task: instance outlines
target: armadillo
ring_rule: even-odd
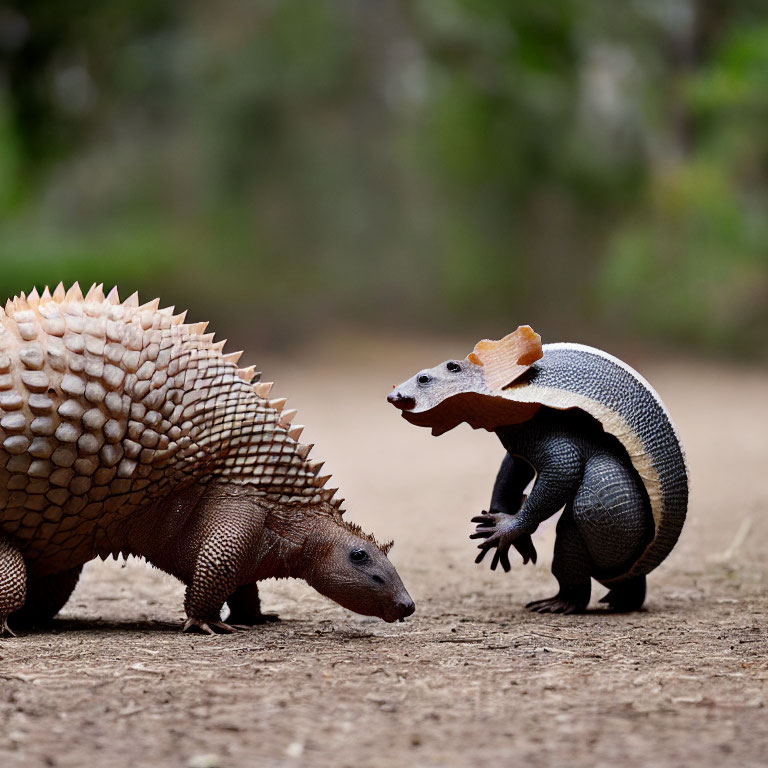
[[[60,283],[56,290],[17,296],[0,309],[0,629],[47,621],[62,608],[76,585],[83,564],[96,557],[137,555],[185,583],[186,630],[231,631],[233,625],[256,625],[271,618],[261,611],[257,582],[268,577],[298,577],[349,610],[395,622],[413,613],[414,605],[382,545],[342,518],[341,502],[319,472],[323,463],[307,457],[312,447],[298,442],[303,427],[291,425],[295,411],[285,409],[286,399],[269,398],[272,383],[263,383],[253,367],[238,368],[239,353],[226,354],[203,323],[188,324],[170,308],[161,309],[158,300],[140,305],[136,293],[121,303],[115,288],[106,297],[101,286],[93,286],[84,297],[77,283],[67,291]],[[225,601],[230,609],[229,624],[220,619]]]
[[[665,405],[650,384],[625,362],[599,349],[576,343],[544,344],[529,326],[522,326],[499,341],[482,340],[464,360],[452,360],[420,372],[394,389],[387,398],[413,424],[432,427],[433,434],[441,434],[462,422],[496,432],[507,452],[497,475],[489,510],[473,518],[478,527],[471,537],[481,539],[477,563],[493,549],[492,570],[500,563],[506,572],[510,569],[508,551],[513,545],[527,562],[537,560],[531,536],[541,522],[560,511],[552,569],[560,587],[556,596],[528,603],[529,609],[546,613],[574,613],[584,611],[589,601],[592,577],[610,588],[602,600],[615,610],[637,610],[646,597],[646,576],[666,558],[679,538],[686,516],[688,500],[688,473],[681,441]],[[529,496],[523,492],[535,477]]]

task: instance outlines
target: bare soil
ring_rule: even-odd
[[[138,561],[91,563],[53,630],[0,641],[0,766],[267,766],[459,766],[481,764],[544,766],[765,766],[768,762],[768,621],[768,373],[721,364],[631,359],[654,383],[674,415],[688,451],[693,489],[689,518],[678,548],[650,578],[646,610],[617,616],[598,608],[586,615],[564,617],[529,614],[523,604],[556,591],[550,567],[555,522],[550,520],[535,537],[540,564],[523,567],[519,560],[509,575],[475,565],[469,518],[485,506],[502,451],[494,436],[461,427],[438,439],[404,422],[383,400],[390,385],[446,357],[463,355],[471,344],[429,341],[407,347],[372,341],[263,362],[266,378],[277,377],[276,395],[286,394],[335,477],[348,499],[349,517],[383,538],[397,540],[391,555],[418,605],[415,616],[393,626],[347,613],[298,582],[267,582],[262,589],[265,608],[280,612],[282,622],[228,636],[181,635],[183,589],[176,581]],[[594,599],[605,591],[595,584]]]

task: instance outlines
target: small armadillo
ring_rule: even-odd
[[[514,545],[526,562],[537,558],[530,536],[542,521],[564,508],[558,526],[552,570],[560,586],[556,596],[527,604],[538,612],[573,613],[585,610],[590,598],[592,577],[611,589],[602,600],[615,610],[639,610],[645,599],[646,575],[665,559],[679,538],[688,508],[688,473],[681,443],[665,406],[649,383],[627,364],[598,349],[570,342],[544,345],[530,327],[523,326],[499,341],[482,340],[465,360],[452,360],[419,373],[396,388],[387,398],[411,424],[430,427],[436,436],[462,423],[496,432],[507,451],[495,482],[489,511],[473,518],[478,527],[471,537],[482,539],[476,563],[495,547],[492,570],[500,563],[509,571],[508,549]],[[535,475],[536,479],[529,496],[523,493]]]
[[[394,622],[413,613],[414,605],[387,556],[388,548],[342,519],[341,505],[318,472],[323,463],[307,459],[311,447],[297,442],[303,427],[290,426],[295,412],[284,410],[285,399],[268,399],[272,383],[261,383],[253,368],[238,368],[239,353],[223,354],[224,341],[214,342],[204,323],[188,324],[170,308],[160,309],[158,300],[140,306],[136,294],[121,303],[115,288],[105,297],[101,286],[93,286],[84,298],[77,283],[67,292],[61,284],[51,294],[48,289],[14,298],[0,312],[0,633],[11,633],[8,624],[36,623],[52,618],[64,605],[76,584],[83,564],[93,558],[134,554],[185,582],[186,629],[231,631],[231,625],[257,624],[274,617],[262,614],[256,582],[269,577],[298,577],[348,609]],[[224,602],[230,607],[230,625],[220,621]]]

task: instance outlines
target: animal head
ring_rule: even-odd
[[[391,545],[380,545],[371,537],[365,535],[354,525],[344,523],[324,526],[322,538],[314,557],[311,571],[307,576],[308,583],[319,592],[347,609],[363,615],[376,616],[388,622],[402,620],[414,612],[415,606],[394,567],[386,555]]]
[[[387,401],[404,412],[418,413],[431,410],[450,397],[472,391],[482,391],[486,390],[482,369],[467,358],[463,360],[449,360],[431,368],[422,370],[396,387],[387,397]]]
[[[497,341],[485,340],[478,342],[473,351],[463,360],[448,360],[432,368],[424,369],[393,389],[386,400],[403,412],[404,418],[417,425],[432,427],[434,434],[441,434],[464,420],[476,427],[485,426],[495,408],[509,406],[493,402],[502,391],[516,383],[532,364],[542,356],[541,338],[528,326],[520,326],[517,330]],[[524,408],[520,413],[520,419],[531,417]],[[510,412],[508,417],[515,420],[516,416]]]

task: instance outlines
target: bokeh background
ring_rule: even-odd
[[[529,321],[549,340],[567,339],[766,359],[768,350],[768,4],[763,0],[377,0],[192,0],[0,0],[0,295],[63,281],[112,283],[166,300],[248,338],[254,346],[289,344],[343,331],[396,335],[419,332],[461,333],[469,339],[500,334]]]

